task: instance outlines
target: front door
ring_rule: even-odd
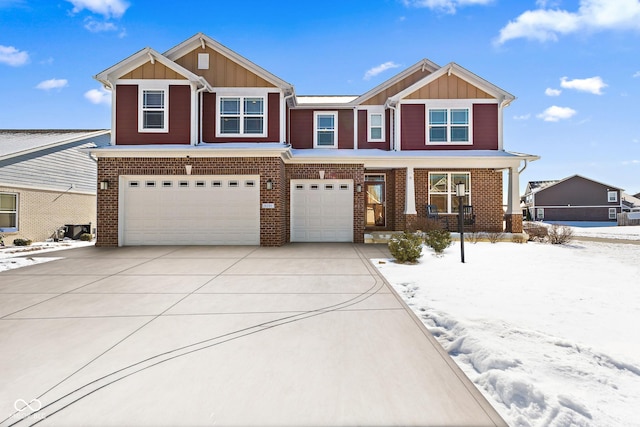
[[[367,227],[383,227],[386,225],[385,204],[385,187],[384,182],[365,182],[365,192],[366,190],[365,201],[366,204],[365,209],[366,214],[365,225]]]

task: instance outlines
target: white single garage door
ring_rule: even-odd
[[[290,188],[291,202],[291,242],[353,242],[354,199],[353,180],[291,180]]]
[[[260,245],[260,177],[251,175],[225,175],[223,176],[123,176],[121,181],[120,204],[120,242],[124,245]]]

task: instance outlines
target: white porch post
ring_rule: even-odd
[[[519,173],[517,167],[509,167],[508,188],[508,201],[507,214],[521,214],[520,205],[519,180]]]
[[[405,215],[417,215],[415,199],[415,190],[414,171],[413,167],[406,167],[406,188],[405,211]]]

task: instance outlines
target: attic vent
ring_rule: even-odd
[[[198,56],[198,69],[209,69],[209,54],[207,53],[199,53]]]

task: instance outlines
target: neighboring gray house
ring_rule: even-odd
[[[623,209],[622,196],[622,189],[586,178],[579,175],[575,175],[561,180],[539,181],[532,181],[528,183],[523,200],[523,214],[527,220],[562,221],[616,221],[618,215]]]
[[[41,241],[52,236],[60,228],[69,224],[96,224],[96,198],[97,170],[96,161],[83,148],[103,147],[110,144],[110,130],[0,130],[0,234],[4,235],[4,244],[11,244],[15,238],[20,238]]]

